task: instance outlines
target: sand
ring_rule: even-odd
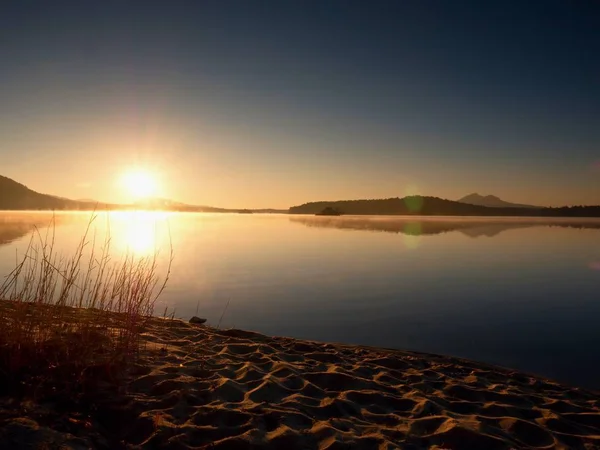
[[[253,449],[491,449],[600,449],[600,394],[513,371],[450,357],[373,348],[322,343],[267,336],[240,330],[222,330],[175,321],[155,319],[144,334],[147,345],[132,369],[115,383],[110,377],[94,386],[94,400],[78,407],[48,402],[0,400],[0,448],[86,448]]]

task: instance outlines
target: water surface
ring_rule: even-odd
[[[114,251],[145,255],[159,249],[161,268],[165,269],[170,241],[175,255],[171,279],[157,309],[175,308],[177,317],[188,318],[197,312],[213,325],[248,329],[275,335],[416,350],[455,355],[537,373],[577,385],[600,389],[600,219],[517,219],[358,217],[328,217],[227,214],[181,214],[118,212],[101,214],[92,228],[98,240],[110,229]],[[0,273],[6,273],[14,266],[15,254],[23,251],[33,233],[44,233],[51,217],[48,213],[0,213]],[[66,213],[55,216],[57,250],[67,253],[73,250],[90,214]]]

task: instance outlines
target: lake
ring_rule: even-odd
[[[454,355],[536,373],[576,385],[600,389],[600,219],[552,219],[476,218],[326,217],[244,214],[207,214],[128,212],[101,213],[91,228],[99,242],[110,228],[113,252],[131,252],[142,257],[158,250],[160,270],[166,270],[170,245],[174,253],[171,278],[156,310],[159,314],[165,306],[175,310],[176,317],[187,318],[197,314],[208,319],[210,324],[307,339],[359,344]],[[24,252],[35,226],[42,235],[49,229],[50,213],[18,213],[0,212],[0,274],[7,274],[15,265],[15,255]],[[87,213],[58,213],[55,218],[55,248],[66,254],[74,250],[91,214]]]

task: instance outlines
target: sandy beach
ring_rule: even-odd
[[[305,341],[282,337],[270,337],[242,330],[219,330],[175,320],[153,319],[144,334],[145,349],[126,374],[99,376],[82,401],[19,399],[9,395],[0,399],[0,448],[80,449],[149,448],[189,449],[455,449],[600,449],[600,394],[570,387],[529,375],[455,358],[410,352]]]

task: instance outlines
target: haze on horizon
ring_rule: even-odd
[[[496,195],[506,200],[535,205],[600,204],[600,3],[590,1],[472,2],[412,1],[176,1],[108,2],[44,1],[5,2],[0,7],[0,173],[38,191],[71,198],[91,198],[115,203],[127,200],[119,180],[137,170],[151,172],[158,182],[151,193],[183,202],[223,207],[284,208],[310,201],[393,197],[416,193],[456,199],[473,192]]]

